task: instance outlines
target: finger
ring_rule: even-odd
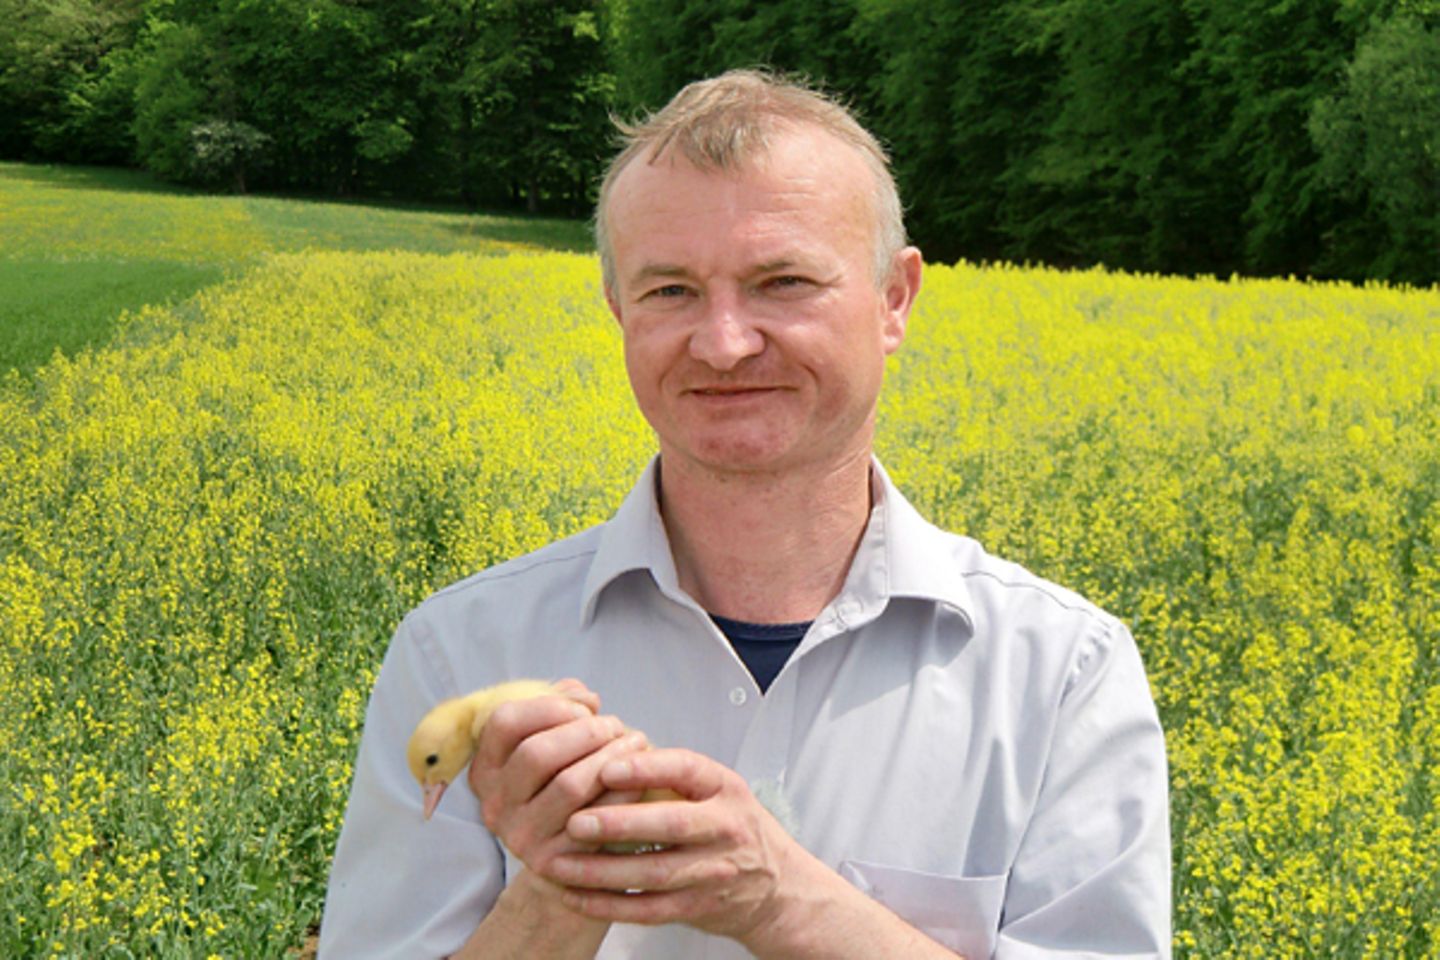
[[[503,765],[521,742],[539,733],[574,721],[594,718],[592,712],[583,705],[563,696],[555,695],[521,699],[502,704],[488,718],[480,737],[476,757],[483,764],[497,767]]]
[[[562,891],[562,903],[574,912],[595,919],[613,922],[652,925],[682,921],[694,912],[693,904],[697,898],[689,891],[644,892],[586,889],[570,887]]]
[[[711,884],[735,878],[736,869],[732,863],[704,852],[678,849],[636,854],[621,854],[573,849],[555,857],[547,866],[547,877],[568,888],[630,893],[672,891]]]
[[[529,802],[521,804],[508,803],[500,789],[483,798],[483,812],[486,825],[532,869],[542,870],[552,857],[567,852],[595,852],[599,847],[569,838],[564,829],[567,818],[580,807],[596,799],[605,790],[598,778],[598,771],[607,760],[634,748],[622,740],[613,742],[561,772]]]
[[[639,789],[620,791],[605,789],[603,793],[593,801],[589,806],[608,806],[630,804],[641,802],[645,797],[645,791]]]
[[[600,709],[600,698],[596,693],[588,689],[582,681],[574,678],[567,678],[554,682],[555,689],[566,697],[589,708],[592,713],[598,713]]]
[[[563,834],[568,819],[579,810],[597,801],[607,790],[599,778],[599,771],[612,759],[635,749],[630,737],[624,737],[607,743],[593,753],[580,758],[557,772],[530,800],[527,815],[544,835]]]
[[[634,803],[644,799],[650,799],[643,790],[614,791],[606,789],[599,781],[598,774],[606,762],[640,750],[649,749],[649,743],[642,731],[626,730],[624,736],[606,745],[582,761],[578,761],[556,775],[560,782],[551,784],[559,788],[562,796],[567,794],[573,798],[580,796],[567,781],[583,778],[585,782],[584,802],[567,805],[565,816],[582,806],[593,803],[604,804]],[[674,795],[666,792],[665,799],[679,799]]]
[[[728,836],[717,824],[710,806],[684,800],[606,805],[596,804],[574,812],[565,823],[566,833],[575,841],[602,845],[619,844],[678,846],[694,846],[714,843]]]
[[[726,767],[699,753],[681,749],[654,749],[619,758],[605,765],[601,772],[601,780],[609,789],[622,790],[642,789],[669,790],[685,799],[700,801],[716,795],[725,787],[728,778],[734,775]]]
[[[617,718],[605,716],[593,717],[587,713],[585,717],[540,730],[521,740],[497,764],[493,759],[501,750],[486,743],[491,733],[488,728],[482,735],[480,750],[470,772],[471,785],[483,800],[497,799],[506,804],[519,804],[527,802],[543,789],[557,773],[620,737],[625,730]],[[508,737],[508,730],[494,730],[496,740],[503,743]]]

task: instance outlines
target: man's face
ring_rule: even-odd
[[[737,174],[701,172],[682,157],[666,155],[653,165],[639,159],[622,171],[613,188],[607,212],[616,283],[606,296],[623,330],[627,368],[639,406],[659,437],[662,455],[723,472],[778,472],[837,463],[868,453],[885,357],[899,346],[920,277],[920,254],[911,247],[898,256],[883,285],[874,278],[872,174],[854,150],[820,131],[800,130],[777,137],[766,155]]]

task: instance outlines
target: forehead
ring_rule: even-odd
[[[607,227],[616,264],[642,251],[652,252],[654,248],[709,244],[740,239],[755,243],[776,240],[869,244],[873,219],[874,175],[855,148],[822,131],[806,129],[777,133],[763,153],[747,159],[735,170],[700,169],[676,150],[654,158],[638,157],[617,175],[606,206]]]

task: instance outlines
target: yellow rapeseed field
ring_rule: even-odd
[[[606,518],[654,447],[633,406],[591,256],[285,253],[175,308],[130,317],[115,345],[8,379],[0,397],[0,854],[5,860],[0,956],[281,957],[316,923],[366,697],[387,638],[403,611],[441,583]],[[1167,727],[1172,768],[1177,955],[1203,957],[1440,957],[1440,370],[1440,293],[1266,281],[1219,282],[965,265],[930,268],[909,341],[893,363],[882,409],[880,454],[896,479],[930,517],[1103,602],[1134,626]]]

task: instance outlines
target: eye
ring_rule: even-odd
[[[815,282],[808,277],[799,275],[786,274],[767,278],[761,284],[762,291],[768,295],[781,297],[800,296],[806,295],[816,287]]]
[[[652,298],[667,299],[681,297],[685,296],[689,292],[688,288],[681,284],[669,284],[647,291],[641,298]]]
[[[433,766],[437,763],[439,758],[437,754],[432,754],[427,757],[425,761],[428,766]]]

